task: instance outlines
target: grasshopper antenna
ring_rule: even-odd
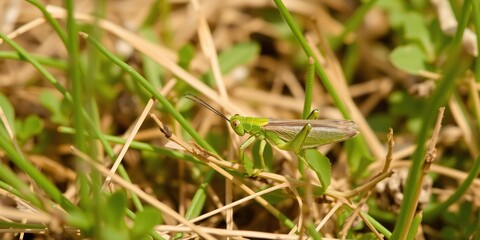
[[[195,102],[200,105],[201,105],[214,113],[228,121],[231,121],[226,116],[216,109],[214,108],[203,100],[197,97],[190,94],[186,94],[185,97],[186,98]]]

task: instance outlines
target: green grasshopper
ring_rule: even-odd
[[[230,119],[204,101],[192,95],[186,95],[185,97],[201,105],[229,122],[231,127],[236,134],[240,136],[247,134],[252,135],[239,147],[239,157],[243,162],[248,174],[253,175],[253,164],[244,153],[245,149],[258,139],[260,141],[259,152],[262,168],[265,169],[265,163],[263,153],[267,143],[274,145],[283,150],[292,151],[304,162],[307,163],[299,154],[302,149],[313,148],[321,145],[348,140],[353,137],[358,133],[355,122],[350,120],[332,120],[328,119],[320,120],[316,119],[319,113],[318,110],[313,110],[306,120],[285,120],[268,118],[250,117],[241,116],[238,114],[233,115]],[[246,167],[248,163],[251,167]]]

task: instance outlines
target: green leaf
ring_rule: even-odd
[[[146,79],[157,89],[163,86],[162,82],[165,72],[164,68],[159,64],[154,61],[149,57],[145,55],[142,55],[143,64],[144,68],[144,74]],[[149,27],[142,27],[140,30],[140,34],[149,41],[154,43],[158,43],[159,41],[157,33],[153,28]],[[156,11],[153,8],[152,11]]]
[[[247,42],[245,43],[240,43],[231,47],[231,48],[226,49],[220,53],[218,59],[220,66],[220,70],[222,74],[227,74],[236,67],[247,63],[257,57],[260,48],[258,44],[254,42]],[[210,71],[203,76],[202,77],[202,81],[211,86],[215,83],[212,71]]]
[[[319,180],[322,185],[323,189],[327,189],[330,184],[331,180],[331,164],[329,159],[324,155],[317,150],[315,149],[306,149],[305,152],[305,159],[309,165],[315,172],[316,173]]]
[[[378,0],[378,1],[375,6],[381,8],[390,13],[397,11],[401,12],[404,11],[405,7],[405,4],[403,0]]]
[[[206,200],[207,194],[207,190],[208,184],[212,179],[215,175],[215,171],[210,170],[201,176],[204,176],[203,182],[197,190],[191,202],[191,204],[186,213],[185,216],[186,219],[189,220],[199,216],[203,209]],[[198,176],[200,174],[194,174]]]
[[[75,227],[79,229],[83,232],[87,232],[91,229],[93,225],[93,221],[90,217],[90,215],[79,209],[75,209],[72,211],[70,211],[66,218],[68,224]]]
[[[257,43],[253,42],[246,42],[244,43],[240,43],[231,47],[231,48],[225,50],[219,55],[219,59],[220,67],[222,74],[227,74],[236,67],[247,63],[256,58],[259,52],[260,47]]]
[[[130,235],[124,219],[125,217],[125,210],[127,206],[127,201],[125,193],[122,191],[118,191],[107,197],[107,201],[100,201],[104,204],[100,205],[103,218],[96,221],[97,223],[102,224],[103,222],[101,234],[102,239],[117,240],[126,240],[130,239]]]
[[[42,91],[40,95],[40,104],[48,110],[49,110],[52,115],[51,114],[50,120],[54,123],[61,125],[65,125],[68,124],[68,118],[64,112],[63,109],[64,107],[62,102],[53,92],[49,91]]]
[[[129,240],[134,238],[130,238],[129,233],[127,228],[116,228],[109,225],[108,225],[104,227],[103,226],[101,233],[101,239],[110,240]]]
[[[125,210],[127,206],[127,202],[126,197],[124,192],[120,191],[113,193],[112,195],[108,197],[104,210],[105,210],[104,214],[107,225],[111,225],[113,228],[117,228],[120,229],[125,227],[125,223],[123,220],[125,214]]]
[[[160,213],[155,209],[150,207],[146,207],[143,211],[137,213],[137,216],[136,216],[134,225],[131,231],[131,239],[145,239],[148,235],[150,231],[152,231],[154,226],[160,223],[160,218],[161,220]]]
[[[389,106],[390,104],[389,110],[389,114],[394,117],[398,118],[399,117],[406,117],[413,118],[418,116],[418,109],[423,109],[424,101],[421,99],[415,98],[409,94],[403,91],[395,91],[389,94],[388,100]]]
[[[16,135],[18,139],[20,142],[24,142],[31,138],[32,137],[39,134],[43,130],[44,124],[43,120],[36,115],[30,115],[23,121],[16,121],[16,129],[17,127]]]
[[[351,178],[354,180],[362,178],[370,174],[366,170],[369,165],[374,161],[374,159],[362,153],[361,144],[359,143],[361,139],[357,137],[345,142],[344,146],[347,152],[348,158],[347,158],[349,169],[351,173]]]
[[[424,52],[416,45],[412,44],[395,48],[390,54],[389,58],[393,65],[398,68],[409,73],[414,74],[418,74],[422,70],[426,70],[427,68],[425,61],[426,57]]]
[[[372,113],[367,117],[367,121],[369,125],[375,133],[376,132],[381,132],[386,133],[387,131],[390,127],[395,127],[396,122],[396,118],[392,116],[385,113]]]
[[[433,58],[433,51],[434,53],[433,47],[428,29],[423,20],[423,16],[416,12],[408,12],[405,17],[404,27],[405,33],[405,38],[408,40],[415,41],[421,45],[426,53],[429,59]]]
[[[195,48],[190,44],[186,44],[179,49],[178,53],[179,61],[178,59],[178,64],[184,69],[188,69],[191,61],[193,58],[195,54]]]

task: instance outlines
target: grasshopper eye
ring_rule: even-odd
[[[240,125],[240,121],[236,120],[235,119],[232,123],[233,128],[234,127],[238,127]]]

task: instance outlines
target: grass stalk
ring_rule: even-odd
[[[416,206],[415,197],[420,187],[418,183],[422,172],[426,150],[425,145],[429,131],[433,128],[433,123],[436,110],[446,103],[447,99],[451,96],[456,80],[457,70],[457,64],[451,63],[458,60],[457,55],[460,48],[461,39],[464,31],[470,10],[471,0],[467,0],[462,11],[462,17],[449,53],[448,61],[445,65],[447,68],[442,78],[439,82],[435,90],[425,104],[422,117],[422,125],[419,133],[417,137],[417,147],[412,158],[412,164],[406,184],[404,196],[400,211],[391,239],[406,239],[416,210]]]

